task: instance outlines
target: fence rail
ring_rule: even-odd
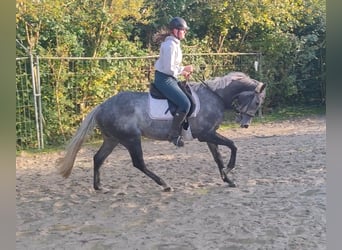
[[[91,108],[120,91],[128,90],[139,91],[147,91],[150,83],[154,77],[154,62],[158,56],[128,57],[100,57],[96,58],[82,57],[42,57],[30,55],[26,57],[16,58],[16,120],[17,150],[34,149],[42,149],[46,146],[57,146],[65,143],[74,132],[83,118]],[[221,76],[232,71],[242,71],[260,80],[261,53],[233,53],[206,53],[184,54],[184,63],[190,63],[199,67],[195,74],[196,78],[206,79],[210,77]]]

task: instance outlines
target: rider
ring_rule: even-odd
[[[185,146],[181,136],[182,124],[190,110],[191,104],[186,95],[177,84],[178,80],[178,76],[183,75],[187,80],[193,71],[193,66],[191,65],[182,66],[182,53],[180,45],[180,40],[184,39],[186,33],[189,28],[185,20],[179,17],[175,17],[169,22],[167,33],[161,35],[163,42],[161,44],[159,57],[155,64],[155,78],[154,85],[163,95],[177,106],[177,109],[172,122],[171,129],[168,135],[168,140],[179,147]]]

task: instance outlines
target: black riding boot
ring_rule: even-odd
[[[174,116],[172,123],[170,133],[169,131],[168,139],[169,141],[174,143],[176,146],[180,147],[184,146],[184,143],[182,139],[181,132],[182,128],[182,124],[186,117],[186,113],[181,112],[177,112]]]

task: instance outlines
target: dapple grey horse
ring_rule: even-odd
[[[161,178],[147,168],[144,161],[141,142],[141,136],[158,140],[166,140],[171,124],[171,120],[159,120],[151,118],[148,111],[149,93],[145,92],[127,92],[119,93],[95,107],[85,118],[67,147],[65,156],[59,162],[58,171],[66,179],[71,173],[76,156],[86,137],[97,125],[103,137],[103,143],[93,158],[94,167],[93,186],[95,190],[101,189],[100,176],[100,168],[104,161],[120,142],[129,152],[134,167],[138,169],[151,178],[166,191],[170,191],[171,187]],[[235,187],[235,183],[226,176],[235,167],[237,148],[233,141],[216,132],[223,120],[225,110],[235,110],[238,114],[237,122],[244,128],[248,128],[253,118],[263,102],[265,97],[265,84],[253,79],[241,72],[232,72],[225,76],[212,79],[202,83],[189,83],[192,90],[198,96],[200,108],[196,116],[187,118],[191,129],[192,137],[201,142],[206,142],[219,169],[220,175],[223,181],[228,183],[230,187]],[[230,158],[226,168],[219,150],[218,145],[227,146],[231,152]]]

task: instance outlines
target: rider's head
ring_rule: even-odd
[[[169,28],[171,32],[174,36],[180,40],[184,38],[185,36],[185,34],[189,28],[186,22],[183,18],[179,17],[175,17],[170,21],[169,26]]]

